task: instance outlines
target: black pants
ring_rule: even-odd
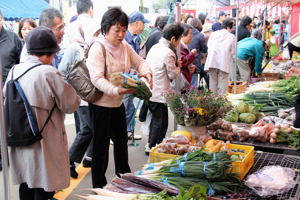
[[[126,129],[126,125],[125,110],[124,105],[116,108],[110,108],[99,106],[93,104],[89,104],[90,112],[92,123],[94,136],[93,139],[93,152],[92,157],[93,159],[91,171],[92,173],[92,183],[94,188],[101,188],[107,184],[107,181],[105,175],[107,169],[109,158],[109,153],[110,139],[114,142],[114,150],[115,172],[118,177],[120,174],[129,172],[131,171],[128,162],[128,138]]]
[[[299,52],[300,52],[300,47],[297,47],[293,45],[293,44],[289,42],[288,44],[288,48],[290,57],[290,59],[292,59],[293,53],[294,51]]]
[[[168,107],[164,104],[162,103],[152,102],[150,100],[149,105],[149,110],[151,111],[152,115],[151,121],[150,124],[150,129],[148,143],[149,141],[149,147],[151,148],[162,142],[162,141],[165,137],[167,131],[168,125]]]
[[[40,188],[28,188],[28,185],[26,183],[22,183],[19,188],[19,199],[22,200],[51,200],[53,197],[55,193],[56,192],[46,192],[44,189]]]
[[[294,127],[296,128],[300,128],[300,94],[298,94],[298,96],[296,98],[295,104],[296,120],[294,122]]]
[[[76,111],[77,115],[79,119],[79,123],[80,127],[78,133],[77,131],[75,139],[69,150],[70,160],[72,162],[81,163],[83,157],[85,153],[87,153],[87,157],[92,158],[92,139],[93,135],[91,122],[90,118],[89,107],[87,106],[80,106]]]

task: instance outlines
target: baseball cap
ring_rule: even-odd
[[[150,23],[150,21],[146,19],[145,19],[144,15],[140,12],[139,11],[135,11],[129,15],[129,23],[133,23],[137,21],[141,21],[145,23]]]
[[[56,38],[54,34],[51,29],[48,28],[43,26],[39,26],[30,31],[25,40],[28,53],[55,53],[59,51],[60,49],[60,47],[58,46]]]
[[[227,15],[224,11],[220,11],[219,13],[219,17],[222,16],[227,16]]]

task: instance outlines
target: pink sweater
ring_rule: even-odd
[[[119,95],[118,91],[118,87],[112,84],[109,80],[112,73],[121,72],[129,72],[130,67],[134,67],[136,70],[142,74],[151,72],[150,68],[147,64],[131,47],[125,40],[118,46],[111,45],[103,36],[99,41],[106,47],[106,52],[107,78],[104,77],[104,58],[103,54],[102,49],[99,43],[94,43],[90,49],[87,61],[87,65],[92,83],[100,90],[104,92],[104,96],[93,104],[105,107],[120,107],[122,103],[123,95]]]

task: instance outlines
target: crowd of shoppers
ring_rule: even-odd
[[[103,188],[107,183],[105,174],[108,166],[110,144],[113,144],[116,176],[131,171],[128,161],[128,140],[135,128],[131,122],[135,118],[136,108],[131,94],[136,90],[132,88],[124,88],[113,81],[113,76],[120,73],[133,72],[146,79],[153,93],[148,104],[143,104],[142,110],[152,112],[148,142],[145,149],[146,153],[164,139],[168,128],[168,108],[163,94],[172,88],[182,93],[186,87],[193,87],[197,88],[206,87],[214,93],[221,95],[226,94],[230,76],[233,72],[236,44],[238,73],[231,76],[243,81],[249,81],[253,70],[258,74],[263,73],[261,69],[263,58],[270,45],[270,41],[262,41],[270,32],[270,23],[265,21],[265,31],[257,18],[243,17],[238,25],[238,33],[235,35],[235,21],[222,11],[218,15],[218,21],[211,23],[207,20],[205,14],[200,13],[198,17],[188,16],[183,23],[174,23],[173,17],[159,15],[152,30],[147,30],[142,44],[141,35],[149,22],[141,12],[136,11],[128,15],[119,8],[110,8],[104,13],[100,23],[93,20],[94,12],[92,0],[77,0],[77,15],[65,26],[63,15],[54,8],[45,9],[40,15],[38,28],[33,19],[25,18],[20,21],[18,35],[3,28],[3,16],[0,11],[0,53],[3,84],[12,77],[16,77],[34,65],[38,65],[21,78],[20,83],[38,120],[39,128],[43,124],[53,106],[56,105],[54,113],[42,134],[43,139],[25,147],[9,147],[9,158],[13,176],[13,182],[20,185],[19,194],[21,200],[51,199],[56,191],[66,188],[69,184],[69,177],[77,178],[76,165],[82,162],[84,167],[91,167],[93,188]],[[101,98],[92,103],[83,101],[67,81],[68,70],[80,61],[84,61],[87,66],[92,84],[104,94]],[[64,126],[64,113],[74,113],[76,129],[76,137],[69,150],[67,148],[67,138]],[[291,56],[294,51],[300,51],[299,38],[294,37],[288,45]],[[182,87],[174,87],[176,82],[185,83]],[[277,37],[279,27],[275,26],[275,31],[273,35]]]

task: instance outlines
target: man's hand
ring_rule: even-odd
[[[151,75],[151,73],[147,73],[145,74],[141,74],[140,77],[142,77],[146,78],[149,84],[151,89],[152,89],[153,85],[152,73]]]
[[[118,88],[118,91],[119,95],[128,94],[132,94],[137,90],[134,88]]]

